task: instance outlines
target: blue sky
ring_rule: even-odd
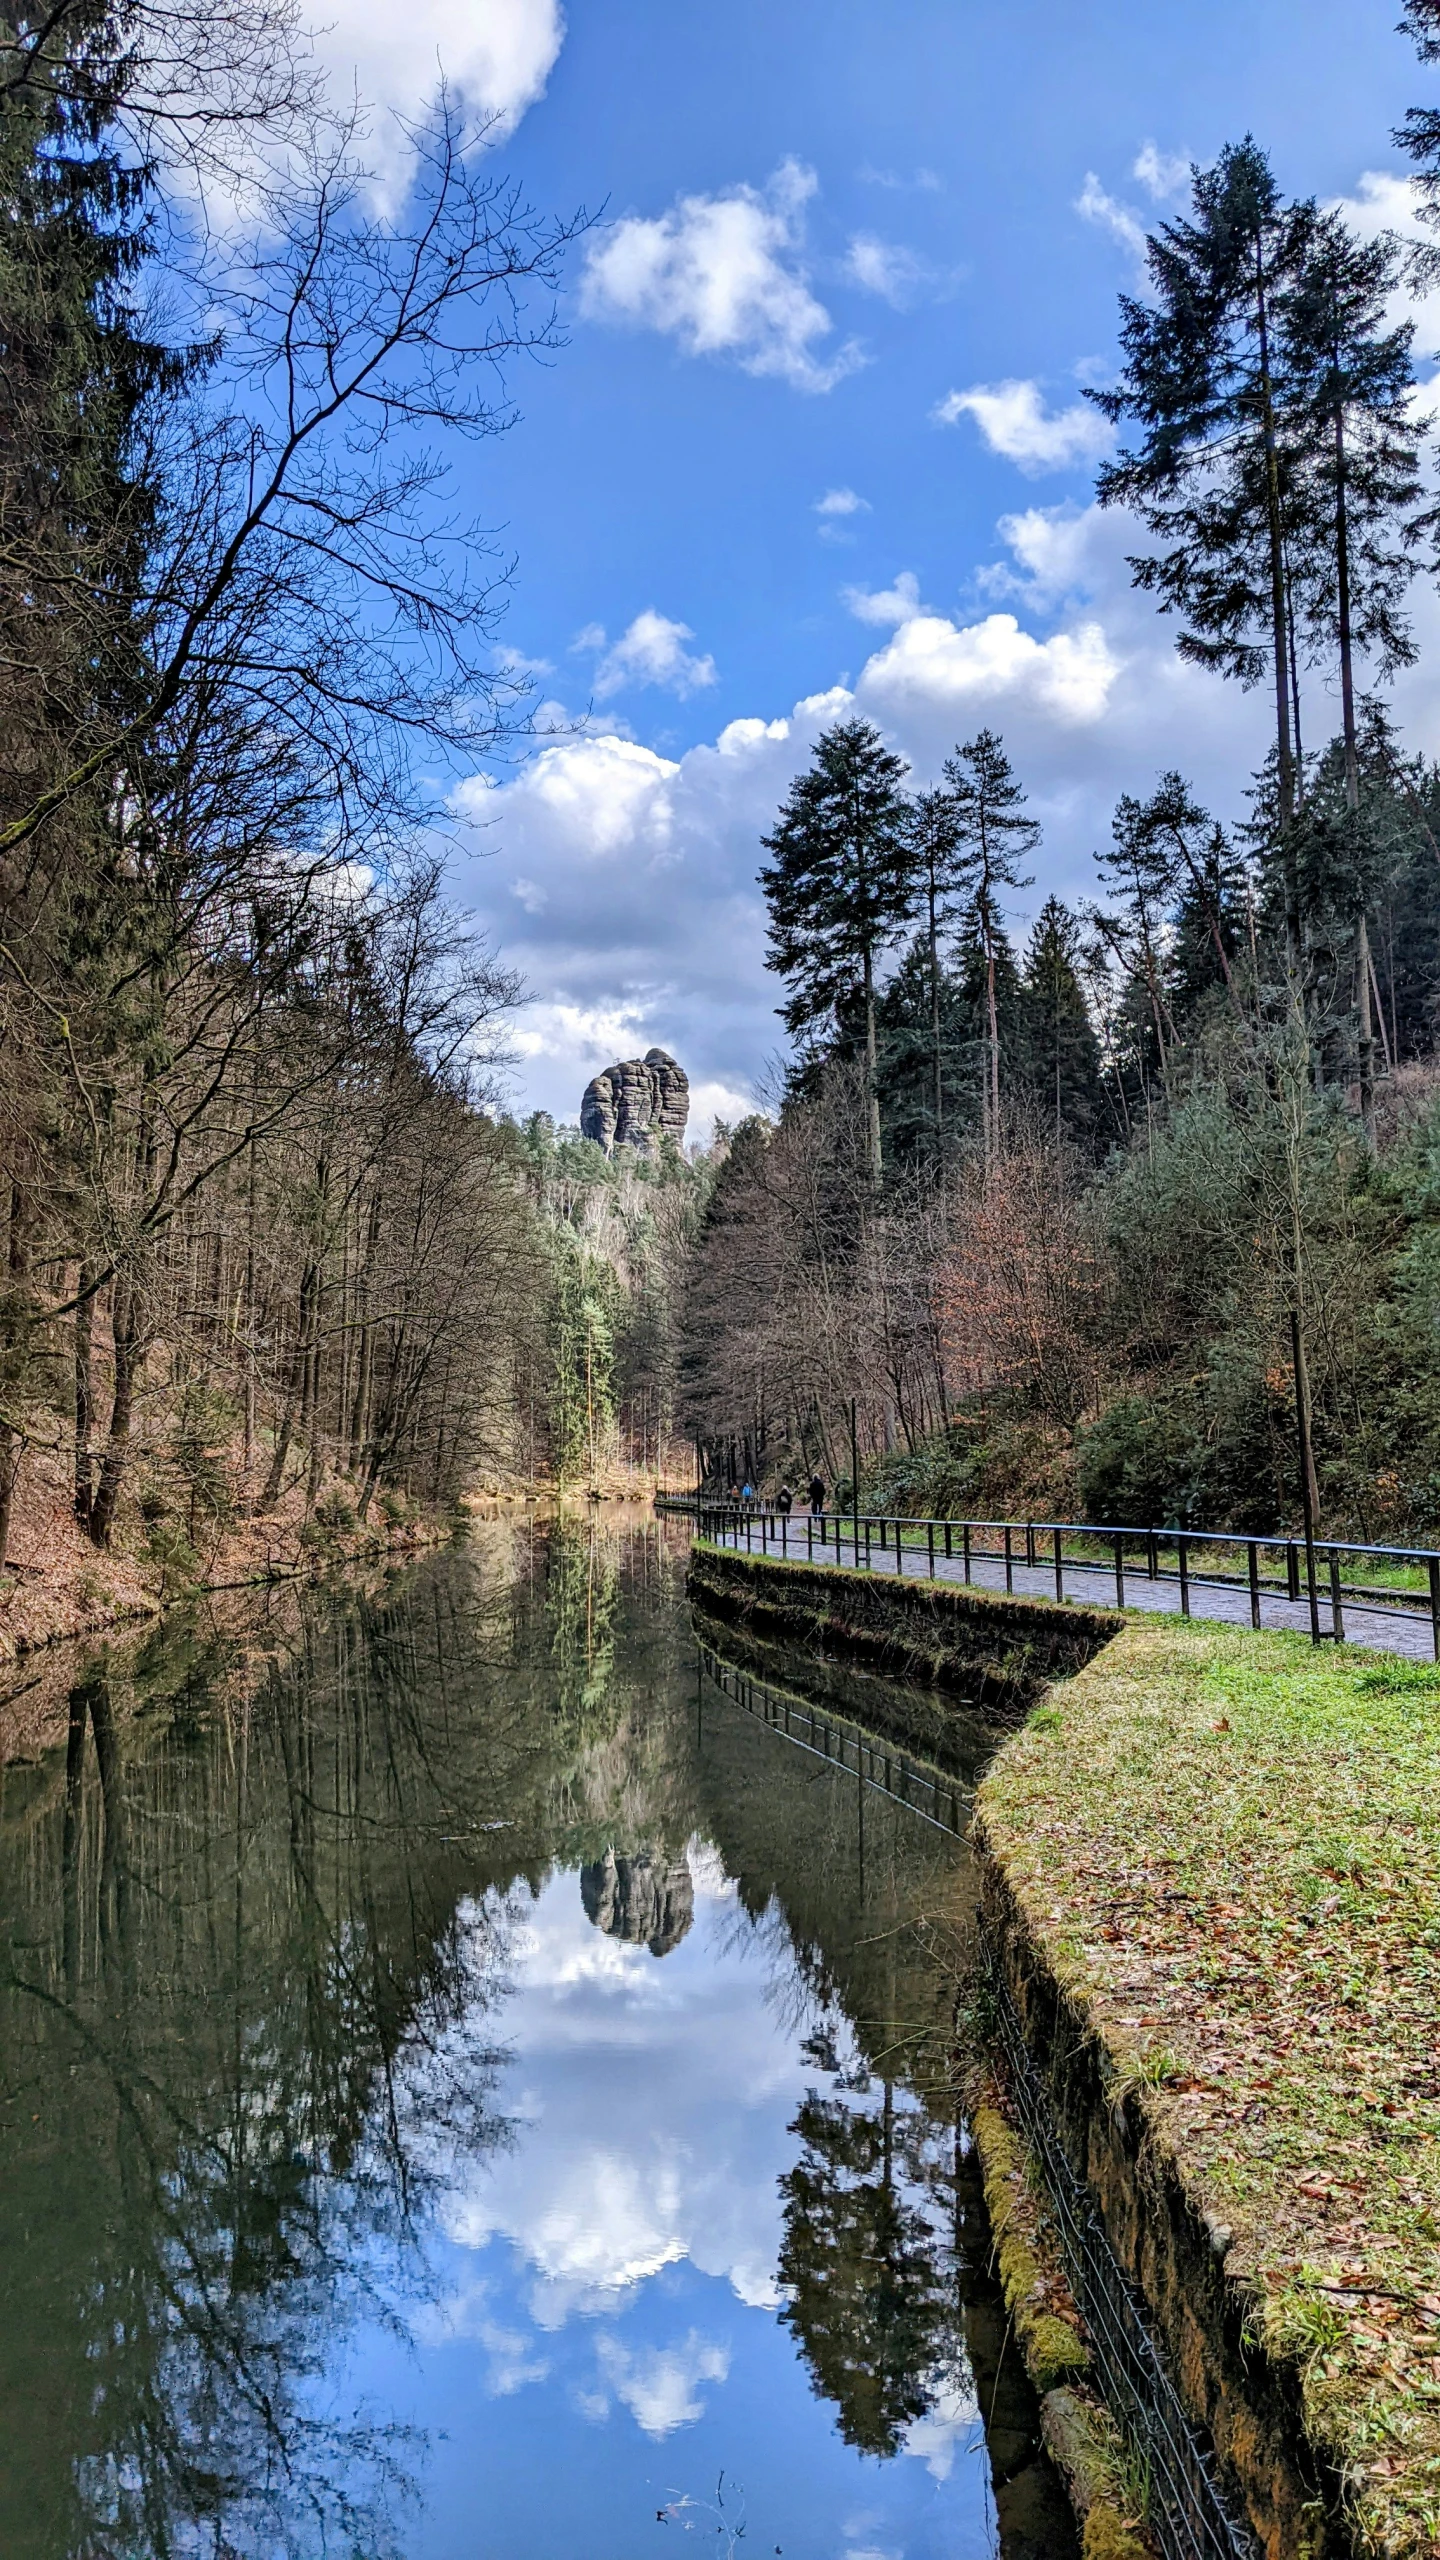
[[[1098,424],[1079,394],[1114,365],[1117,293],[1136,284],[1142,230],[1178,202],[1184,164],[1253,129],[1287,189],[1349,200],[1366,227],[1409,218],[1391,127],[1434,86],[1394,27],[1399,0],[1116,0],[1082,9],[1043,0],[572,0],[421,0],[405,11],[340,0],[325,50],[382,107],[414,111],[438,59],[464,93],[504,114],[503,161],[544,207],[601,217],[568,269],[564,352],[517,383],[523,418],[508,440],[461,459],[461,505],[497,527],[519,563],[503,638],[529,664],[552,736],[456,795],[468,832],[454,884],[528,980],[513,1103],[571,1117],[594,1069],[660,1041],[682,1058],[696,1087],[696,1126],[743,1109],[779,1040],[755,879],[760,835],[824,721],[853,706],[876,718],[926,781],[950,746],[987,722],[1003,731],[1046,832],[1024,918],[1051,887],[1082,895],[1116,795],[1178,762],[1222,814],[1235,814],[1265,738],[1262,703],[1174,662],[1169,631],[1128,589],[1125,524],[1089,509]],[[1428,663],[1398,697],[1414,743],[1440,746]],[[1329,734],[1335,708],[1319,671],[1306,710],[1312,735]],[[1416,616],[1423,642],[1440,630],[1428,593]]]

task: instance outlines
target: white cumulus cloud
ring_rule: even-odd
[[[869,591],[853,586],[843,589],[844,600],[851,614],[868,625],[899,626],[914,618],[921,610],[918,580],[913,572],[901,571],[889,589]]]
[[[815,173],[792,159],[783,163],[763,190],[742,184],[717,195],[686,195],[661,217],[624,216],[589,249],[582,282],[581,307],[586,317],[650,329],[674,337],[687,354],[730,357],[753,375],[777,377],[806,392],[826,392],[863,360],[853,341],[823,354],[821,345],[834,333],[830,315],[811,290],[803,260],[805,206],[816,190]]]
[[[588,626],[574,645],[604,650],[595,678],[595,692],[602,700],[632,684],[658,686],[682,698],[716,683],[714,657],[689,655],[683,645],[695,636],[690,627],[648,608],[638,614],[618,640],[608,648],[602,626]]]
[[[1108,421],[1088,403],[1077,403],[1056,413],[1048,410],[1035,380],[1013,379],[949,392],[932,413],[937,423],[950,425],[967,416],[975,421],[987,446],[1031,474],[1061,469],[1100,457],[1114,441]]]
[[[951,711],[959,722],[969,721],[980,704],[1001,714],[1008,703],[1037,708],[1066,725],[1092,724],[1102,718],[1121,668],[1099,623],[1092,621],[1042,640],[1023,630],[1014,614],[996,613],[963,628],[936,614],[919,613],[905,620],[885,648],[869,661],[861,679],[861,694],[898,721],[918,707]]]
[[[870,512],[869,503],[848,487],[829,489],[815,504],[815,512],[823,518],[838,518],[849,517],[859,512]]]
[[[566,26],[559,0],[446,0],[410,0],[401,8],[392,0],[329,0],[314,42],[339,106],[357,97],[370,122],[365,157],[383,194],[400,186],[410,156],[402,127],[423,117],[443,75],[465,112],[490,121],[494,140],[504,139],[542,95],[562,46]]]

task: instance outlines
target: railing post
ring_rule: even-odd
[[[962,1523],[964,1581],[968,1586],[972,1579],[971,1534],[970,1523]],[[1440,1599],[1436,1601],[1436,1658],[1440,1660]],[[1440,1584],[1435,1587],[1440,1591]]]
[[[901,1521],[897,1518],[895,1522],[895,1545],[897,1573],[903,1575],[904,1569],[904,1558],[902,1528]]]
[[[864,1521],[865,1553],[865,1564],[866,1570],[871,1569],[871,1560],[872,1520],[868,1515]]]
[[[1158,1548],[1158,1538],[1156,1533],[1152,1530],[1147,1533],[1147,1555],[1149,1579],[1153,1582],[1159,1579]]]
[[[1177,1552],[1182,1616],[1190,1617],[1189,1577],[1188,1572],[1188,1542],[1182,1532],[1177,1537]]]
[[[1013,1571],[1012,1532],[1008,1523],[1004,1530],[1006,1587],[1008,1593],[1013,1592]]]
[[[1123,1609],[1125,1605],[1124,1559],[1123,1535],[1117,1534],[1114,1540],[1114,1558],[1117,1606]]]
[[[1248,1543],[1248,1566],[1251,1619],[1252,1628],[1259,1630],[1261,1626],[1261,1613],[1257,1541],[1252,1539]]]
[[[948,1517],[944,1525],[945,1545],[945,1553],[947,1560],[951,1560],[953,1555],[952,1540],[952,1524]]]
[[[1026,1527],[1026,1563],[1028,1568],[1034,1568],[1037,1562],[1034,1523],[1027,1520]]]
[[[788,1556],[788,1514],[782,1510],[781,1517],[782,1547],[782,1556]]]
[[[1440,1556],[1430,1556],[1428,1568],[1433,1650],[1436,1661],[1440,1663]]]
[[[814,1513],[810,1511],[807,1515],[807,1561],[813,1560],[813,1539]]]
[[[1286,1546],[1287,1582],[1287,1598],[1292,1603],[1299,1603],[1299,1585],[1298,1552],[1296,1542],[1290,1539]]]
[[[927,1524],[927,1541],[928,1575],[933,1581],[935,1574],[935,1525],[932,1519]]]
[[[882,1553],[886,1551],[886,1522],[882,1514],[879,1525],[880,1529],[880,1541]]]
[[[1054,1572],[1056,1597],[1057,1601],[1063,1601],[1063,1563],[1062,1532],[1060,1524],[1056,1523],[1054,1529]]]
[[[1337,1551],[1331,1547],[1329,1565],[1333,1639],[1337,1644],[1345,1642],[1345,1635],[1339,1563]]]

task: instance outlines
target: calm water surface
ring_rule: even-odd
[[[488,1531],[367,1602],[317,1605],[264,1627],[173,1624],[12,1706],[0,1818],[0,2265],[0,2549],[8,2560],[380,2560],[631,2560],[680,2548],[815,2560],[1066,2560],[1075,2547],[992,2283],[975,2179],[945,2082],[955,1959],[971,1903],[965,1851],[940,1828],[780,1733],[707,1674],[682,1594],[683,1545],[658,1524],[621,1535],[564,1526]],[[826,1673],[806,1684],[837,1717],[884,1724],[885,1685]]]

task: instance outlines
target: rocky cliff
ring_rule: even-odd
[[[692,1926],[694,1907],[693,1882],[686,1861],[663,1861],[647,1848],[633,1855],[617,1857],[612,1849],[602,1859],[581,1868],[581,1895],[586,1914],[597,1928],[629,1944],[645,1944],[659,1958],[676,1946]]]
[[[672,1056],[654,1047],[641,1059],[620,1062],[593,1078],[583,1096],[580,1119],[582,1134],[598,1143],[609,1156],[617,1146],[627,1146],[644,1153],[657,1152],[665,1136],[682,1144],[688,1118],[689,1097],[688,1078]]]

